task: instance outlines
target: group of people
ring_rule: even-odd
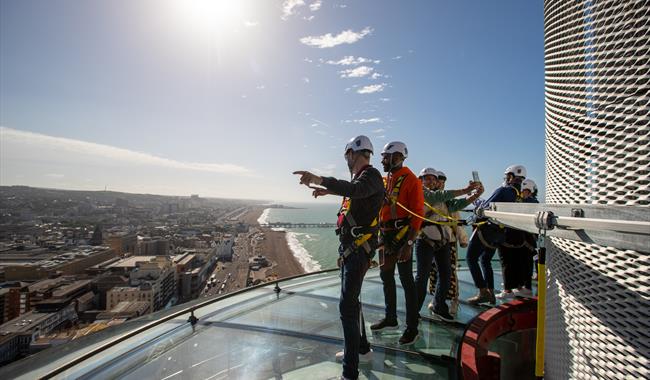
[[[491,202],[512,202],[522,199],[534,200],[536,186],[524,182],[525,168],[515,165],[512,174],[506,170],[506,183],[485,202],[478,200],[484,189],[480,182],[471,180],[466,188],[454,190],[445,190],[446,174],[429,167],[422,169],[417,176],[404,163],[408,156],[408,149],[403,142],[396,141],[386,144],[381,152],[381,162],[385,177],[369,163],[375,149],[367,136],[356,136],[345,145],[344,156],[352,178],[348,181],[329,177],[322,177],[307,171],[296,171],[301,183],[311,188],[315,197],[331,194],[344,197],[338,215],[336,232],[340,241],[338,263],[341,270],[341,292],[339,306],[344,338],[344,350],[336,355],[343,363],[343,379],[357,379],[359,360],[369,360],[372,353],[366,336],[359,298],[364,277],[375,254],[379,252],[379,264],[385,303],[385,317],[370,326],[373,332],[398,328],[395,271],[396,266],[403,289],[406,308],[405,330],[399,339],[400,346],[414,344],[419,337],[419,313],[426,297],[427,283],[435,296],[428,307],[434,319],[451,322],[458,310],[458,286],[456,276],[456,267],[458,244],[468,248],[468,264],[479,293],[467,301],[475,304],[495,301],[492,271],[490,261],[498,246],[505,274],[512,276],[505,281],[506,293],[525,295],[531,284],[517,269],[526,265],[516,250],[534,246],[534,237],[493,224],[486,220],[479,220],[470,240],[464,231],[458,212],[473,203],[478,207],[484,207]],[[417,263],[416,274],[413,278],[413,253]]]

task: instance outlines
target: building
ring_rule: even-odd
[[[165,256],[169,254],[169,241],[165,239],[158,237],[150,238],[152,237],[141,237],[138,241],[136,254],[139,256]]]
[[[153,304],[151,310],[156,311],[165,307],[176,295],[177,273],[173,262],[169,257],[163,256],[131,256],[111,265],[108,268],[113,274],[118,275],[129,276],[129,287],[139,287],[144,284],[149,284],[153,292]],[[115,302],[111,304],[110,297],[107,293],[106,308],[108,310],[115,306]]]
[[[151,304],[147,301],[121,301],[109,311],[103,312],[97,315],[97,320],[100,321],[118,319],[129,319],[138,317],[151,312]]]
[[[118,304],[126,302],[132,303],[133,302],[144,302],[149,305],[148,310],[154,310],[154,291],[150,283],[144,283],[137,287],[114,287],[107,292],[107,300],[106,311],[112,311]]]
[[[116,253],[117,256],[123,256],[129,254],[135,254],[137,249],[137,236],[134,234],[122,232],[117,233],[109,234],[106,240],[106,244],[112,248]]]
[[[109,259],[115,257],[115,251],[109,247],[99,246],[81,246],[72,249],[52,250],[46,248],[23,251],[11,251],[0,253],[0,268],[2,268],[4,275],[3,281],[36,281],[56,276],[61,274],[65,275],[82,274],[86,269]]]
[[[49,333],[61,325],[75,321],[77,317],[73,304],[66,307],[56,312],[48,313],[29,312],[19,317],[0,325],[0,363],[12,361],[17,357],[29,353],[30,349],[30,344],[40,336]]]

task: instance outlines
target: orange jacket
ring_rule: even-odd
[[[397,201],[414,213],[421,216],[424,216],[424,196],[421,182],[410,169],[406,167],[402,168],[391,174],[389,178],[390,182],[386,182],[386,196],[380,214],[380,221],[384,222],[394,219],[399,219],[411,216],[410,225],[413,230],[419,231],[422,223],[421,219],[411,215],[411,214],[398,205],[395,206],[396,218],[392,215],[390,202],[389,200],[396,182],[402,175],[406,175],[400,187]]]

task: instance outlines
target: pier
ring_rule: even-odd
[[[337,224],[333,223],[302,223],[280,222],[274,222],[272,223],[268,223],[259,225],[262,227],[275,228],[296,228],[294,229],[301,228],[335,228]]]

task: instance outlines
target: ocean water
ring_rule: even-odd
[[[295,256],[307,272],[311,272],[336,267],[338,240],[333,228],[300,228],[296,229],[287,229],[286,237],[289,246]],[[258,220],[259,223],[280,222],[303,223],[335,223],[337,219],[337,212],[339,208],[338,204],[306,203],[291,203],[284,206],[297,207],[293,209],[280,209],[276,208],[266,209]]]
[[[298,229],[287,229],[286,237],[290,249],[306,271],[310,272],[336,267],[338,240],[333,228],[300,228]],[[312,223],[335,223],[337,218],[336,214],[339,208],[338,204],[306,203],[292,203],[285,206],[296,207],[292,209],[282,209],[274,208],[265,210],[258,220],[261,224],[273,222]],[[466,248],[459,248],[459,260],[464,260],[466,256]],[[471,236],[471,227],[466,227],[467,234]],[[466,266],[462,261],[461,266]]]

